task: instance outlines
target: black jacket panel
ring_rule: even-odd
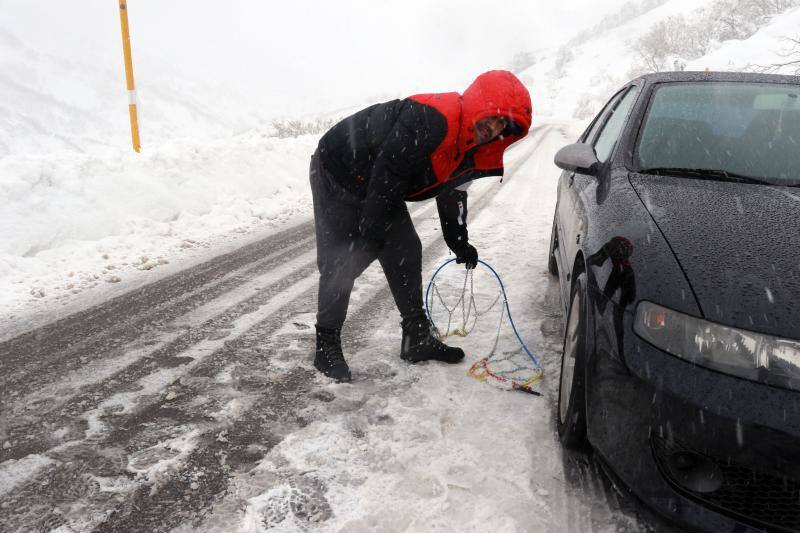
[[[344,188],[362,198],[366,196],[368,186],[378,154],[382,149],[389,158],[389,169],[399,176],[410,176],[410,191],[435,182],[435,176],[428,160],[431,154],[442,141],[447,131],[447,121],[441,113],[433,108],[409,99],[405,99],[376,104],[364,109],[344,119],[332,127],[319,141],[319,151],[322,164]]]
[[[396,100],[385,103],[372,105],[344,119],[332,127],[319,141],[319,151],[321,163],[343,187],[363,198],[366,188],[365,180],[373,164],[376,152],[396,120],[400,112],[401,100]]]
[[[364,199],[360,231],[365,238],[380,241],[392,219],[398,206],[402,204],[408,191],[418,190],[437,181],[431,165],[430,155],[442,141],[447,131],[446,118],[434,108],[406,99],[373,105],[341,121],[325,134],[320,141],[319,150],[322,164],[344,188]]]

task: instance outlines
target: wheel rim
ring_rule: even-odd
[[[566,423],[567,413],[569,406],[574,379],[575,364],[577,355],[580,318],[580,311],[579,296],[576,292],[571,303],[569,316],[567,325],[562,362],[559,396],[559,412],[560,420],[562,424]]]

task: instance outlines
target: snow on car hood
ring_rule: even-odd
[[[706,318],[737,327],[790,338],[800,338],[796,322],[800,314],[800,189],[672,177],[631,174],[630,181],[661,230],[686,274]]]

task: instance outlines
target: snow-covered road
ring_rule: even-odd
[[[486,354],[493,344],[499,316],[486,313],[470,335],[455,342],[465,348],[469,362],[459,366],[428,364],[410,366],[399,359],[399,319],[377,262],[358,280],[343,338],[355,381],[337,385],[320,376],[312,367],[316,278],[313,231],[309,221],[56,323],[0,344],[0,444],[0,530],[82,531],[623,531],[648,529],[600,473],[597,463],[589,457],[564,453],[556,439],[553,421],[562,335],[560,303],[554,280],[545,271],[558,171],[552,164],[553,153],[576,136],[564,124],[541,125],[508,153],[506,179],[486,179],[470,188],[470,235],[482,258],[496,267],[509,291],[510,308],[522,336],[546,368],[539,397],[505,390],[469,378],[468,365]],[[423,245],[427,275],[447,257],[433,201],[411,207]],[[501,330],[497,351],[522,366],[528,364],[507,324]],[[490,302],[497,290],[490,277],[475,275],[476,297]],[[442,287],[463,283],[461,268],[443,270]]]

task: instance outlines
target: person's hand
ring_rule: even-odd
[[[475,247],[467,243],[463,248],[456,252],[456,264],[465,264],[465,269],[475,269],[478,263],[478,253]]]

